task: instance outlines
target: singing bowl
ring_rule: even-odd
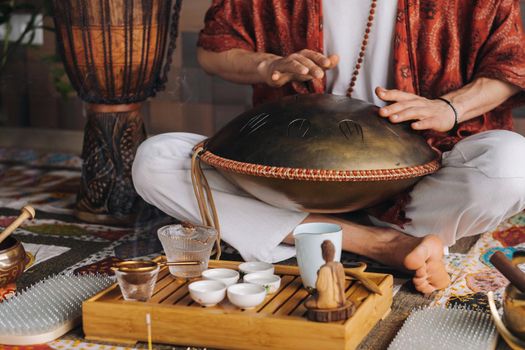
[[[0,245],[0,287],[3,287],[10,283],[16,282],[16,281],[23,272],[26,264],[26,253],[21,243],[13,237],[7,237]]]
[[[503,317],[505,323],[508,329],[517,337],[525,341],[525,293],[520,292],[518,289],[511,284],[506,287],[505,291],[503,303],[504,314]]]
[[[415,184],[420,178],[436,171],[440,166],[440,155],[430,147],[422,136],[413,131],[408,123],[392,124],[386,119],[378,116],[378,107],[363,101],[342,96],[321,94],[288,96],[278,101],[261,105],[240,115],[202,144],[201,161],[215,168],[227,178],[255,197],[274,206],[295,210],[322,213],[348,212],[368,207],[383,201]]]

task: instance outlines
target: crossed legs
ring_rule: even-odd
[[[444,246],[450,246],[459,238],[478,234],[494,229],[501,221],[525,209],[525,163],[516,161],[513,155],[525,154],[525,138],[510,131],[495,130],[471,136],[459,142],[451,151],[443,154],[443,167],[437,172],[421,180],[411,192],[412,199],[406,210],[406,214],[412,221],[402,228],[375,221],[376,226],[365,226],[337,217],[295,212],[273,207],[259,201],[234,186],[212,169],[206,169],[205,173],[212,188],[217,206],[224,240],[239,250],[245,260],[259,260],[275,262],[294,256],[294,249],[279,243],[284,242],[293,243],[288,236],[295,226],[305,221],[334,221],[342,226],[344,234],[343,249],[366,256],[401,269],[414,271],[414,283],[417,289],[424,293],[445,287],[449,282],[442,259]],[[189,172],[191,148],[204,137],[191,134],[174,133],[156,136],[143,143],[139,149],[133,167],[133,177],[136,190],[146,201],[172,216],[182,220],[199,222],[199,213],[193,194]]]

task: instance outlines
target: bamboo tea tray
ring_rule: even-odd
[[[153,342],[179,345],[228,349],[299,349],[304,350],[355,349],[380,319],[384,318],[389,312],[392,302],[393,279],[391,275],[372,273],[364,273],[379,286],[383,295],[373,294],[356,281],[347,281],[346,297],[356,304],[356,312],[351,318],[345,321],[331,323],[320,323],[306,320],[304,302],[309,295],[303,287],[297,266],[275,265],[275,273],[282,278],[281,288],[274,294],[268,295],[264,303],[253,310],[240,310],[225,300],[215,307],[205,308],[192,301],[189,295],[187,280],[172,277],[166,266],[159,272],[158,281],[152,299],[146,303],[124,301],[117,283],[83,303],[83,328],[87,339],[131,344],[140,341],[147,341],[146,313],[151,313],[152,333]],[[216,268],[220,267],[237,269],[239,263],[227,261],[210,261],[209,268]]]

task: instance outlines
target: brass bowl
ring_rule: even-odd
[[[23,272],[26,265],[26,252],[21,243],[13,237],[8,237],[0,246],[0,287],[4,287],[8,284],[16,282]]]
[[[506,287],[505,294],[503,304],[504,313],[503,318],[504,322],[513,335],[525,341],[525,293],[522,293],[516,288],[511,284]]]
[[[309,212],[328,213],[346,212],[368,207],[383,201],[415,184],[420,178],[438,170],[440,166],[440,155],[429,146],[423,137],[412,130],[409,123],[393,124],[378,115],[378,107],[362,101],[342,96],[312,94],[286,97],[278,101],[260,105],[238,116],[215,135],[201,144],[200,159],[205,163],[214,167],[226,177],[256,198],[278,207]]]

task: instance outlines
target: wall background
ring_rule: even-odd
[[[197,35],[202,26],[204,14],[211,0],[186,0],[183,5],[178,43],[166,90],[144,104],[143,112],[148,133],[153,134],[172,131],[184,131],[210,135],[251,105],[251,88],[229,83],[215,77],[210,77],[200,69],[195,57]],[[67,130],[82,130],[84,126],[83,104],[74,93],[65,98],[58,93],[53,84],[53,79],[60,68],[60,64],[48,61],[55,54],[54,33],[44,32],[44,45],[19,50],[7,69],[7,73],[0,78],[0,127],[19,128],[37,128]],[[525,134],[525,108],[515,111],[517,130]],[[525,24],[525,0],[520,0],[522,5],[522,16]]]

